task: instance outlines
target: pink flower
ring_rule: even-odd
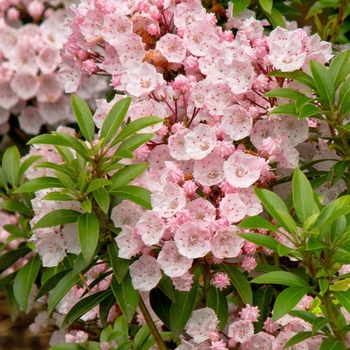
[[[253,269],[254,270],[257,265],[257,263],[254,257],[244,256],[243,261],[241,263],[241,267],[246,271],[250,273]]]
[[[252,322],[251,322],[247,320],[239,320],[234,322],[229,326],[228,331],[228,336],[234,341],[239,343],[243,343],[250,340],[254,334],[254,328]]]
[[[214,276],[214,280],[212,283],[215,287],[221,290],[222,290],[229,286],[230,285],[230,281],[228,275],[225,273],[216,273]]]
[[[216,232],[212,240],[211,247],[213,255],[217,258],[230,258],[237,257],[241,253],[241,249],[244,244],[245,240],[236,234],[240,231],[235,225],[231,225],[226,227],[220,227]]]
[[[150,210],[146,210],[142,215],[136,224],[135,227],[136,232],[140,235],[142,240],[146,245],[151,246],[157,244],[160,240],[163,234],[165,229],[165,225],[163,220],[158,213]]]
[[[254,306],[250,306],[248,303],[239,313],[241,319],[246,320],[252,322],[257,322],[258,320],[259,315],[260,311],[259,311],[258,307]]]
[[[162,36],[156,45],[156,49],[160,51],[163,56],[169,61],[167,62],[179,63],[183,61],[186,55],[186,48],[183,39],[182,40],[179,36],[172,34],[167,34],[163,36]]]

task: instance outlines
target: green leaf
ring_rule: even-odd
[[[342,341],[330,338],[327,338],[323,340],[319,349],[320,350],[345,350],[345,346],[343,341],[342,343]]]
[[[116,304],[116,300],[114,296],[114,295],[110,297],[109,298],[102,301],[101,302],[99,306],[99,318],[104,329],[108,326],[108,317],[112,308]]]
[[[133,186],[129,185],[131,186],[126,186],[120,187],[112,192],[110,192],[110,195],[116,196],[125,199],[129,200],[147,209],[152,209],[151,202],[150,197],[151,199],[151,192],[148,190],[144,188],[136,186]]]
[[[124,343],[128,342],[128,321],[124,315],[121,315],[115,320],[113,330],[119,332],[119,335],[115,337],[116,342],[118,346],[119,346]]]
[[[349,313],[350,311],[350,290],[344,291],[336,291],[332,290],[332,294]]]
[[[2,202],[0,202],[0,208],[4,209],[8,211],[21,214],[27,217],[32,217],[32,213],[30,209],[22,202],[15,200],[5,200]]]
[[[276,226],[264,218],[260,216],[250,216],[243,220],[238,226],[240,228],[265,229],[275,232],[277,230]]]
[[[66,188],[71,190],[73,192],[71,193],[76,193],[77,191],[76,185],[75,184],[71,177],[63,173],[61,173],[57,171],[55,171],[55,174],[59,180],[65,187]]]
[[[133,151],[148,141],[153,137],[154,137],[154,133],[139,133],[141,134],[136,134],[131,136],[127,139],[119,146],[116,152],[126,150]]]
[[[16,271],[10,274],[6,275],[2,278],[0,278],[0,291],[4,290],[4,289],[9,287],[12,283],[19,270]]]
[[[133,346],[133,350],[140,350],[145,343],[148,339],[151,334],[150,330],[147,324],[145,324],[139,329],[134,338]]]
[[[314,334],[311,332],[302,332],[295,335],[290,339],[287,342],[284,346],[284,349],[288,347],[292,346],[301,342],[313,336]]]
[[[95,126],[90,108],[81,98],[73,94],[71,96],[71,102],[74,113],[80,130],[85,139],[90,142],[94,141],[95,131]]]
[[[293,199],[294,209],[299,220],[303,225],[307,219],[313,214],[313,208],[314,204],[313,197],[313,191],[311,186],[307,178],[303,172],[299,168],[295,168],[292,181],[292,193]]]
[[[79,274],[74,274],[74,271],[71,271],[62,278],[61,281],[57,285],[49,294],[47,313],[50,315],[58,303],[68,292],[72,287],[80,281],[80,277]]]
[[[274,193],[268,190],[255,188],[254,190],[257,196],[270,214],[277,222],[283,228],[288,232],[295,235],[297,232],[297,227],[294,221],[290,215],[289,211],[283,200]]]
[[[33,192],[44,189],[51,188],[63,188],[65,187],[61,182],[59,179],[52,177],[42,177],[40,178],[36,178],[28,181],[23,184],[14,191],[14,193],[28,193]]]
[[[298,119],[309,118],[311,117],[316,118],[322,120],[324,120],[324,118],[321,114],[325,112],[321,110],[314,105],[312,104],[306,103],[300,108],[299,113]]]
[[[270,14],[272,10],[273,2],[273,0],[259,0],[259,3],[263,10],[268,13]]]
[[[100,187],[107,186],[111,184],[111,181],[108,180],[103,178],[96,178],[98,179],[94,179],[88,186],[86,193],[89,193],[94,191],[100,188]]]
[[[333,107],[334,103],[335,95],[335,91],[331,75],[326,67],[322,64],[316,61],[311,60],[310,65],[311,71],[315,82],[317,94],[325,101],[327,105]]]
[[[255,233],[240,233],[239,236],[259,246],[261,246],[269,249],[273,251],[277,252],[279,242],[277,241],[273,238],[269,236],[261,234]]]
[[[347,74],[343,74],[343,69],[349,61],[350,55],[350,50],[345,50],[345,51],[338,53],[332,60],[329,66],[329,72],[332,77],[335,89],[337,89],[342,82],[346,78]]]
[[[199,283],[199,269],[196,270],[197,273],[195,277],[193,282],[192,287],[189,292],[175,290],[175,298],[176,302],[171,304],[170,311],[170,329],[174,340],[177,340],[180,335],[183,331],[186,324],[190,317],[195,306],[198,291]]]
[[[12,265],[20,258],[31,252],[31,249],[27,247],[21,247],[14,250],[11,250],[5,253],[0,256],[0,273],[1,273],[6,270],[6,269]]]
[[[250,2],[250,0],[231,0],[231,1],[233,4],[233,11],[232,16],[234,17],[236,16],[245,9],[249,6]]]
[[[15,278],[13,284],[13,292],[17,302],[25,312],[27,312],[28,302],[33,285],[35,280],[37,276],[41,265],[41,261],[39,256],[37,253],[25,266],[20,269]]]
[[[227,274],[232,284],[235,288],[239,294],[244,304],[247,304],[252,305],[253,297],[253,295],[251,287],[245,275],[235,267],[230,265],[222,264],[220,266],[221,270]]]
[[[208,292],[208,296],[206,302],[206,306],[214,310],[220,322],[219,323],[219,328],[221,331],[225,328],[228,318],[228,306],[226,296],[224,292],[213,286],[210,286]]]
[[[309,87],[313,90],[316,89],[316,86],[313,78],[304,72],[297,70],[298,71],[288,72],[282,72],[279,70],[275,70],[267,74],[268,78],[270,76],[275,76],[282,77],[290,79],[295,80]]]
[[[295,103],[290,103],[282,105],[273,108],[273,109],[269,111],[269,114],[286,115],[298,116],[298,112],[297,112],[295,107]]]
[[[291,311],[298,303],[302,298],[311,288],[299,287],[289,287],[281,292],[277,297],[275,302],[272,320],[276,321],[283,316]]]
[[[58,164],[44,161],[39,163],[34,167],[37,168],[43,168],[52,169],[69,176],[70,177],[74,177],[75,175],[74,171],[71,166],[70,166],[67,164]]]
[[[19,179],[21,179],[24,174],[29,167],[35,162],[43,156],[40,155],[33,155],[24,160],[20,166],[19,173]]]
[[[20,158],[20,154],[16,146],[12,146],[8,148],[7,148],[3,155],[2,162],[3,166],[3,170],[6,176],[7,180],[7,182],[13,187],[11,188],[15,188],[18,186],[19,182]]]
[[[122,99],[115,103],[115,105],[111,108],[104,121],[100,133],[101,133],[100,138],[105,140],[106,144],[116,135],[118,130],[122,124],[122,123],[126,117],[131,101],[131,97],[127,97]]]
[[[296,287],[311,288],[307,282],[302,278],[290,272],[280,271],[272,271],[274,272],[269,272],[259,276],[255,278],[251,281],[251,283],[262,284],[278,284],[285,285],[291,287]]]
[[[80,300],[76,303],[74,305],[70,310],[66,316],[61,327],[64,328],[72,324],[76,320],[99,304],[106,299],[112,295],[112,291],[108,289],[109,290],[100,291],[86,297]]]
[[[164,274],[158,283],[157,287],[159,287],[159,288],[172,302],[176,302],[175,297],[175,292],[172,279],[168,276]]]
[[[284,19],[280,11],[275,7],[273,7],[270,13],[263,10],[262,12],[264,13],[273,27],[273,28],[277,28],[278,26],[284,28],[286,27],[286,24]]]
[[[140,296],[138,291],[134,289],[131,282],[131,278],[128,273],[124,278],[122,283],[118,283],[117,279],[113,276],[111,280],[111,287],[114,294],[118,303],[118,304],[129,323],[134,316],[135,312],[137,308]]]
[[[140,175],[148,168],[149,164],[150,163],[136,163],[138,164],[134,164],[128,165],[121,169],[116,172],[110,179],[110,183],[113,183],[106,189],[111,192],[112,192],[117,189],[128,184],[133,180],[137,178]]]
[[[6,175],[2,167],[0,167],[0,187],[4,188],[5,190],[8,186],[8,183]]]
[[[122,130],[112,142],[111,146],[113,146],[124,140],[130,136],[143,129],[147,127],[165,121],[161,118],[156,117],[152,116],[148,116],[150,117],[143,117],[133,121],[126,125]]]
[[[140,350],[148,350],[152,348],[156,343],[156,340],[154,338],[150,338],[147,342],[145,342]],[[160,332],[160,335],[162,339],[164,339],[171,336],[171,332]]]
[[[62,278],[70,272],[73,270],[71,269],[68,269],[60,271],[49,278],[47,279],[38,292],[38,293],[36,296],[36,300],[48,293],[54,288],[55,288],[58,283],[62,280]]]
[[[102,210],[105,214],[107,214],[109,209],[110,203],[110,199],[109,194],[105,188],[101,187],[100,187],[92,192],[93,196],[96,201],[98,205]]]
[[[10,238],[12,239],[12,238],[16,239],[17,238],[23,238],[28,239],[28,237],[30,234],[23,231],[19,226],[10,224],[6,224],[2,226],[4,230],[5,230],[11,234]]]
[[[78,344],[74,343],[62,343],[57,345],[56,345],[49,348],[49,350],[84,350],[86,349]]]
[[[258,320],[255,324],[254,322],[255,333],[262,331],[264,323],[271,312],[271,304],[274,296],[275,290],[275,288],[270,285],[269,286],[260,288],[254,292],[253,297],[253,305],[258,307],[259,311],[260,311]]]
[[[116,244],[111,242],[108,246],[108,251],[114,275],[119,283],[123,283],[122,282],[128,271],[129,267],[130,260],[128,259],[119,258],[118,253],[118,248]]]
[[[296,99],[295,104],[296,110],[299,112],[302,107],[306,104],[308,103],[312,104],[313,101],[314,103],[314,99],[309,97],[303,96],[305,97],[300,97]]]
[[[74,200],[74,198],[66,194],[60,192],[54,191],[55,192],[50,192],[42,197],[41,199],[44,200],[61,201],[70,201]]]
[[[81,214],[80,212],[74,210],[64,209],[59,209],[54,211],[50,212],[42,217],[36,224],[33,228],[34,229],[49,227],[71,223],[76,222]]]
[[[79,242],[81,247],[82,253],[86,262],[89,262],[93,257],[98,244],[99,236],[99,221],[95,214],[86,213],[80,215],[77,220],[77,227]]]
[[[170,310],[172,303],[172,302],[168,297],[160,288],[156,287],[151,290],[150,293],[149,297],[151,306],[155,313],[168,329],[171,329],[170,320]]]
[[[341,86],[339,93],[339,110],[340,118],[342,119],[348,115],[350,111],[350,103],[349,98],[350,100],[350,78],[348,78]]]
[[[311,99],[307,97],[303,94],[295,90],[288,88],[277,88],[272,90],[271,90],[264,94],[263,96],[266,97],[278,97],[290,99],[294,99],[295,100],[299,98],[307,98],[308,100]]]

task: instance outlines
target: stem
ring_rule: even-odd
[[[157,343],[158,347],[159,350],[167,350],[167,348],[154,322],[151,317],[149,312],[141,296],[140,295],[139,303],[139,307],[144,318],[150,330],[152,335]]]

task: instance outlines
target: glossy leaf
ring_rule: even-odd
[[[66,164],[57,164],[52,162],[44,161],[36,165],[35,168],[45,168],[52,169],[69,176],[70,177],[74,177],[75,175],[75,174],[72,168]]]
[[[111,181],[108,180],[103,178],[96,178],[98,179],[94,179],[88,186],[86,193],[89,193],[98,189],[101,187],[106,186],[111,184]]]
[[[22,230],[20,226],[10,224],[6,224],[2,226],[4,230],[5,230],[10,233],[10,237],[8,238],[23,238],[28,239],[28,236],[32,234],[31,233],[27,233]],[[7,240],[8,242],[8,239]]]
[[[128,271],[130,262],[129,259],[127,259],[119,258],[118,253],[118,248],[116,244],[111,242],[108,246],[108,251],[110,259],[110,263],[111,263],[114,275],[119,283],[123,283],[122,282]]]
[[[225,293],[217,288],[216,288],[212,285],[209,289],[206,304],[206,306],[214,310],[220,322],[219,323],[219,330],[223,330],[226,325],[228,318],[228,305]]]
[[[344,350],[346,349],[344,343],[342,341],[330,338],[327,338],[323,340],[319,349],[320,350]]]
[[[6,175],[2,167],[0,167],[0,187],[5,188],[9,187],[8,186],[8,183]]]
[[[350,111],[350,78],[348,78],[341,86],[339,93],[339,110],[340,118],[344,118]]]
[[[145,324],[139,329],[134,338],[133,345],[133,350],[141,350],[142,347],[148,339],[150,337],[151,333],[149,328],[147,324]]]
[[[116,196],[125,199],[129,200],[147,209],[152,209],[151,202],[150,197],[151,199],[151,192],[148,190],[144,188],[136,186],[133,186],[129,185],[131,186],[126,186],[120,187],[112,192],[110,192],[110,195]]]
[[[158,287],[172,302],[176,302],[175,297],[175,292],[173,282],[172,280],[169,276],[165,275],[164,274],[158,283]]]
[[[251,281],[251,283],[262,284],[279,284],[288,286],[293,287],[298,287],[311,288],[307,282],[302,278],[297,275],[290,272],[282,271],[272,271],[274,272],[269,272],[259,276],[255,278]]]
[[[321,98],[325,101],[327,105],[332,106],[334,105],[335,93],[333,82],[331,75],[326,67],[322,64],[316,61],[310,60],[310,66],[311,70],[315,83],[317,92]]]
[[[76,222],[78,218],[81,214],[80,212],[74,210],[64,209],[60,209],[50,212],[42,217],[36,224],[33,228],[34,229],[49,227],[71,223]]]
[[[329,73],[331,74],[335,88],[336,90],[346,77],[347,75],[343,73],[343,67],[349,62],[350,54],[350,50],[345,50],[345,51],[338,53],[332,60],[329,66]]]
[[[317,119],[324,120],[324,118],[322,115],[323,111],[318,108],[313,104],[309,103],[306,103],[300,108],[298,118],[301,119],[306,118],[310,118],[312,117]]]
[[[102,210],[105,214],[107,214],[109,209],[110,203],[110,199],[109,194],[105,188],[101,187],[100,187],[92,192],[93,196],[96,201],[98,205]]]
[[[228,275],[231,282],[239,294],[244,304],[248,304],[252,305],[253,297],[253,295],[251,287],[247,279],[244,274],[235,267],[230,265],[222,264],[221,263],[220,267],[224,273],[225,272]]]
[[[259,3],[263,10],[268,13],[271,13],[273,5],[273,0],[259,0]]]
[[[93,294],[85,297],[77,302],[69,311],[65,317],[63,323],[61,327],[64,328],[71,324],[82,316],[86,313],[91,310],[101,302],[106,299],[112,295],[112,291],[108,289],[109,290],[100,291]]]
[[[338,291],[332,290],[332,293],[334,296],[347,311],[348,312],[350,312],[350,290],[344,291]]]
[[[281,13],[276,7],[272,7],[271,13],[269,13],[265,11],[263,11],[269,21],[273,27],[273,28],[277,28],[278,26],[284,28],[286,27],[286,24],[284,19]]]
[[[137,308],[140,296],[138,291],[134,289],[131,282],[131,278],[128,273],[124,278],[122,283],[118,283],[117,279],[113,275],[111,282],[111,286],[113,293],[115,296],[119,306],[122,311],[124,316],[127,318],[128,322],[130,322],[134,316]]]
[[[115,320],[113,330],[119,332],[119,335],[114,338],[118,346],[128,341],[128,321],[124,315],[121,315]]]
[[[192,287],[189,292],[175,290],[175,298],[176,302],[171,304],[170,311],[170,329],[174,340],[177,340],[180,335],[183,331],[186,324],[190,317],[195,306],[199,285],[199,278],[200,270],[198,269],[194,271],[195,275]]]
[[[136,134],[131,136],[122,143],[118,148],[116,152],[122,151],[125,150],[133,151],[148,141],[153,137],[154,137],[154,133],[139,133],[141,134]]]
[[[43,157],[40,155],[34,155],[27,158],[22,162],[21,163],[19,170],[19,179],[21,179],[30,166],[34,163],[39,159]]]
[[[302,298],[309,290],[309,288],[301,287],[289,287],[281,292],[277,297],[274,306],[272,321],[276,321],[289,312],[295,307]]]
[[[38,274],[41,264],[40,258],[37,253],[27,264],[20,269],[15,278],[13,284],[13,292],[17,302],[26,313],[27,311],[30,294],[34,284],[34,282]]]
[[[155,313],[168,329],[172,328],[171,327],[170,322],[170,310],[172,303],[172,302],[164,292],[159,288],[153,288],[150,292],[149,299],[150,297],[150,303]]]
[[[48,193],[41,198],[43,200],[61,201],[70,201],[74,200],[74,198],[68,195],[57,191],[53,191]]]
[[[236,16],[245,9],[249,6],[250,2],[250,0],[231,0],[231,1],[233,4],[233,11],[232,16],[234,17]]]
[[[33,192],[44,189],[51,188],[63,188],[65,187],[61,182],[60,180],[54,177],[42,177],[40,178],[36,178],[28,181],[23,184],[14,191],[14,193],[28,193]]]
[[[0,208],[4,209],[8,211],[21,214],[27,217],[31,217],[32,216],[32,212],[31,211],[23,202],[16,200],[5,200],[2,202],[0,202]]]
[[[76,95],[72,94],[71,97],[71,102],[73,110],[75,116],[80,130],[85,139],[90,142],[94,141],[95,131],[95,126],[90,108],[86,103],[86,102]]]
[[[274,287],[270,286],[260,288],[255,291],[253,295],[253,305],[258,307],[259,311],[260,311],[258,321],[254,323],[255,333],[262,331],[264,323],[271,312],[272,306],[272,302],[274,295],[275,291]]]
[[[0,291],[4,290],[4,289],[9,287],[11,285],[19,270],[16,271],[10,274],[3,276],[5,277],[0,278]]]
[[[109,322],[108,317],[112,308],[115,306],[116,302],[114,295],[111,295],[110,297],[100,302],[99,309],[99,318],[103,328],[105,328],[107,327]]]
[[[299,220],[303,225],[307,219],[313,214],[313,208],[314,204],[313,199],[313,191],[311,186],[307,178],[303,172],[299,168],[295,168],[292,181],[292,193],[293,199],[294,209]]]
[[[312,77],[304,72],[297,70],[299,71],[287,72],[282,72],[279,70],[275,70],[267,74],[267,76],[275,76],[282,77],[295,80],[311,88],[311,89],[315,89],[316,87],[314,80]]]
[[[122,99],[115,103],[115,105],[111,108],[106,117],[103,123],[100,133],[100,138],[105,140],[106,144],[116,135],[118,130],[126,117],[131,101],[131,97],[127,97]]]
[[[295,104],[293,103],[289,103],[287,104],[281,105],[273,108],[273,109],[269,111],[269,114],[274,114],[281,115],[288,114],[286,115],[298,116],[298,112],[296,111]]]
[[[255,233],[240,233],[239,236],[259,246],[261,246],[269,249],[273,251],[277,252],[279,242],[277,241],[272,237],[266,235]]]
[[[271,222],[260,216],[250,216],[243,220],[238,226],[240,228],[262,229],[266,229],[274,232],[275,231],[277,230],[276,226],[271,223]]]
[[[12,146],[8,148],[7,148],[3,155],[2,162],[3,166],[3,170],[6,176],[7,180],[8,183],[14,188],[18,187],[19,181],[20,159],[20,155],[18,150],[16,146]]]
[[[295,335],[287,341],[287,342],[284,346],[284,348],[290,347],[303,341],[313,336],[314,334],[311,332],[301,332]]]
[[[299,98],[307,98],[308,100],[310,99],[303,94],[293,89],[287,88],[277,88],[272,90],[271,90],[264,94],[265,97],[278,97],[290,99],[294,99],[295,100]]]
[[[30,252],[31,252],[31,249],[27,247],[19,247],[21,248],[14,249],[0,255],[0,273],[1,273],[15,263],[16,261]]]
[[[124,140],[130,136],[143,129],[149,126],[151,126],[164,121],[163,119],[157,117],[151,116],[147,117],[145,117],[137,119],[131,122],[124,127],[118,135],[113,141],[111,145],[115,145]]]
[[[99,236],[99,221],[95,214],[86,213],[80,215],[77,220],[77,227],[79,242],[81,247],[82,253],[86,262],[89,262],[93,257],[98,244]]]
[[[119,170],[110,178],[110,182],[111,184],[107,189],[111,192],[118,189],[119,188],[128,184],[133,180],[143,173],[148,167],[150,165],[147,163],[139,163],[135,164],[130,164]]]
[[[37,295],[36,294],[36,299],[38,299],[44,295],[48,293],[54,288],[56,287],[58,283],[62,280],[62,278],[70,272],[73,270],[71,269],[68,269],[60,271],[52,276],[46,280],[40,289]]]
[[[152,348],[156,343],[155,339],[154,338],[150,338],[147,342],[144,343],[140,350],[148,350]],[[171,332],[160,332],[160,335],[162,339],[164,339],[171,336]]]

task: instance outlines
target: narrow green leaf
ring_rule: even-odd
[[[95,131],[95,125],[93,120],[91,111],[88,105],[79,97],[73,94],[71,96],[71,102],[74,113],[80,130],[85,139],[90,142],[94,141]]]
[[[222,270],[224,272],[228,275],[231,282],[239,294],[244,304],[247,304],[252,305],[253,297],[251,286],[248,281],[245,275],[235,267],[230,265],[222,264],[221,263],[220,267]]]
[[[60,209],[50,212],[42,217],[36,224],[33,228],[34,229],[49,227],[71,223],[76,222],[78,218],[81,214],[80,212],[74,210],[64,209]]]
[[[333,82],[331,75],[326,67],[322,64],[316,61],[310,60],[310,66],[311,70],[316,86],[316,90],[319,96],[325,101],[327,105],[332,106],[334,105],[335,93]]]
[[[269,236],[261,234],[255,233],[240,233],[239,236],[259,246],[267,248],[273,251],[277,252],[279,242],[277,241],[273,238]]]
[[[302,298],[309,290],[309,288],[301,287],[289,287],[281,292],[277,297],[274,306],[272,321],[276,321],[289,312],[295,307]]]
[[[65,187],[61,182],[59,179],[52,177],[42,177],[40,178],[36,178],[28,181],[23,184],[14,191],[14,193],[28,193],[33,192],[44,189],[51,188],[63,188]]]
[[[274,193],[268,190],[255,188],[254,190],[257,196],[270,214],[277,222],[283,228],[288,232],[292,234],[297,234],[297,227],[294,221],[290,215],[289,211],[283,200]]]
[[[136,163],[138,164],[134,164],[128,165],[121,169],[116,172],[110,179],[110,183],[112,183],[111,185],[107,187],[108,191],[112,192],[117,189],[128,184],[133,180],[137,178],[140,175],[148,168],[149,164],[150,163]]]
[[[108,326],[108,317],[113,306],[114,307],[116,303],[117,302],[113,294],[112,296],[102,301],[101,302],[99,306],[99,318],[104,329]]]
[[[311,89],[315,89],[316,87],[315,83],[313,78],[304,72],[297,70],[298,71],[288,72],[282,72],[279,70],[275,70],[267,74],[267,76],[275,76],[282,77],[295,80],[311,88]]]
[[[0,187],[4,188],[4,189],[8,187],[8,183],[6,175],[2,167],[0,167]]]
[[[280,271],[272,271],[274,272],[269,272],[259,276],[255,278],[251,281],[251,283],[262,284],[278,284],[285,285],[291,287],[296,287],[311,288],[307,282],[302,278],[297,275],[290,272]]]
[[[272,307],[272,301],[274,296],[275,290],[275,288],[270,285],[266,287],[264,286],[256,290],[253,295],[253,305],[258,307],[259,311],[260,311],[258,321],[254,323],[255,334],[263,330],[263,327],[264,323],[269,315],[270,315]]]
[[[0,208],[4,209],[8,211],[21,214],[27,217],[32,217],[32,213],[31,211],[24,203],[17,200],[5,200],[2,202],[0,202]]]
[[[60,193],[62,192],[52,191],[54,192],[50,192],[42,197],[41,199],[44,200],[61,201],[71,201],[76,199],[66,194]]]
[[[31,249],[27,247],[21,247],[16,249],[8,251],[0,256],[0,273],[1,273],[6,270],[6,269],[12,265],[20,258],[31,252]]]
[[[61,328],[64,328],[72,324],[76,320],[99,304],[104,300],[111,296],[112,296],[112,292],[109,288],[108,290],[100,291],[86,297],[80,300],[73,306],[65,317]]]
[[[129,200],[147,209],[152,209],[151,202],[150,197],[151,199],[151,192],[148,190],[144,188],[136,186],[133,186],[129,185],[131,186],[126,186],[120,187],[112,192],[110,192],[110,195],[116,196],[125,199]]]
[[[139,329],[134,338],[133,346],[133,350],[141,350],[142,347],[148,339],[150,337],[151,333],[149,328],[147,324],[145,324]]]
[[[250,216],[252,217],[248,217],[241,222],[238,226],[240,228],[245,228],[258,229],[258,228],[262,229],[266,229],[274,232],[275,231],[277,230],[276,226],[264,218],[260,216]]]
[[[131,278],[128,273],[124,278],[122,283],[118,283],[117,279],[113,276],[111,280],[111,287],[114,294],[118,303],[118,304],[129,323],[134,316],[137,308],[140,296],[138,291],[134,289],[131,282]]]
[[[344,291],[336,291],[332,290],[332,294],[349,313],[350,311],[350,290]]]
[[[233,4],[233,11],[232,16],[234,17],[236,16],[245,9],[249,6],[250,2],[250,0],[231,0],[231,1]]]
[[[226,325],[228,318],[228,305],[225,293],[217,288],[213,287],[215,286],[210,286],[208,291],[208,295],[206,303],[206,306],[214,310],[220,322],[219,323],[219,330],[223,330]]]
[[[45,162],[41,162],[36,165],[35,168],[45,168],[52,169],[69,176],[70,177],[74,177],[75,175],[75,174],[72,168],[67,164],[57,164],[52,162],[48,162],[44,161]]]
[[[286,24],[284,19],[280,11],[275,7],[273,7],[270,13],[263,10],[263,12],[266,16],[273,27],[273,28],[277,28],[278,26],[284,28],[286,27]]]
[[[72,287],[80,281],[80,277],[79,274],[74,274],[74,271],[71,271],[62,278],[60,282],[56,286],[49,294],[47,313],[50,315],[58,303],[68,292]]]
[[[100,138],[105,140],[106,144],[116,135],[118,130],[122,124],[122,123],[126,117],[131,101],[131,97],[127,97],[122,99],[115,103],[115,104],[111,109],[107,115],[102,125]]]
[[[303,172],[299,168],[295,168],[292,181],[292,193],[293,199],[294,209],[299,220],[303,225],[309,216],[310,217],[313,213],[313,205],[314,205],[312,188],[307,178]]]
[[[176,302],[175,296],[175,292],[172,279],[168,276],[164,274],[158,283],[157,287],[162,290],[162,291],[172,302]]]
[[[55,174],[60,182],[66,187],[64,188],[70,189],[74,194],[77,190],[76,185],[71,177],[65,174],[58,171],[55,171]]]
[[[296,111],[295,104],[293,103],[288,103],[290,104],[286,104],[275,107],[271,110],[270,109],[269,114],[286,115],[298,116],[298,112]]]
[[[111,242],[108,246],[108,251],[110,259],[110,263],[111,263],[114,275],[119,283],[123,283],[122,282],[128,271],[129,267],[130,260],[129,259],[125,259],[119,258],[118,253],[118,248],[116,244]]]
[[[262,7],[264,11],[270,14],[272,10],[273,2],[273,0],[259,0],[259,3],[261,7]]]
[[[12,146],[8,148],[7,148],[3,155],[2,162],[3,166],[3,170],[6,176],[7,180],[7,182],[13,187],[11,188],[15,188],[18,186],[19,182],[20,158],[20,154],[16,146]]]
[[[38,292],[36,296],[36,300],[48,293],[54,288],[55,288],[58,283],[62,280],[62,278],[70,272],[73,270],[71,269],[68,269],[60,271],[52,276],[46,280]]]
[[[27,233],[22,230],[19,226],[10,224],[6,224],[2,226],[4,230],[5,230],[11,234],[10,238],[23,238],[28,239],[28,236],[32,234],[31,233]]]
[[[28,302],[30,295],[31,291],[40,268],[41,262],[40,258],[37,253],[25,266],[20,269],[15,278],[13,284],[13,292],[17,302],[26,313],[28,306]]]
[[[139,133],[141,134],[136,134],[131,136],[124,141],[119,146],[116,152],[119,152],[125,150],[133,151],[148,141],[153,137],[154,137],[154,133]]]
[[[115,337],[116,342],[118,346],[119,346],[124,343],[128,342],[128,322],[127,318],[123,315],[121,315],[115,320],[113,330],[119,332],[119,335]]]
[[[156,343],[156,340],[154,338],[150,338],[147,342],[145,342],[140,350],[148,350],[152,348]],[[171,337],[171,332],[160,332],[160,335],[162,339],[164,339],[168,337]]]
[[[170,311],[170,329],[174,340],[177,340],[180,335],[183,331],[186,324],[191,315],[196,303],[197,296],[199,284],[199,276],[195,276],[192,286],[189,292],[175,290],[175,296],[176,302],[171,304]]]
[[[322,120],[326,119],[322,116],[322,113],[325,113],[325,111],[323,111],[316,107],[314,104],[306,103],[300,108],[298,117],[299,119],[308,118],[316,118]]]
[[[49,350],[84,350],[86,349],[78,344],[74,343],[60,343],[62,344],[58,344],[49,348]]]
[[[99,188],[93,191],[92,192],[93,196],[96,201],[98,205],[102,210],[105,214],[107,214],[109,209],[110,203],[110,198],[109,194],[105,188],[101,187],[99,187]]]
[[[99,179],[94,179],[88,186],[86,193],[89,193],[94,191],[100,188],[101,187],[106,186],[111,184],[111,181],[108,180],[103,178],[97,178]]]
[[[314,99],[309,97],[303,96],[305,97],[300,97],[296,99],[295,104],[296,110],[299,112],[302,107],[306,104],[308,103],[312,104],[314,101]]]
[[[39,159],[43,157],[40,155],[33,155],[24,160],[20,166],[19,173],[19,179],[21,179],[24,174],[29,167]]]
[[[350,50],[345,50],[345,51],[338,53],[332,60],[329,66],[329,73],[331,74],[335,88],[336,90],[346,77],[348,75],[342,74],[342,72],[345,65],[349,62],[350,54]]]
[[[320,350],[344,350],[346,349],[344,343],[342,341],[330,338],[327,338],[323,340],[319,349]]]
[[[284,346],[284,348],[290,347],[303,341],[315,335],[311,332],[302,332],[295,335],[290,339],[287,342]]]
[[[150,117],[143,117],[135,120],[126,125],[112,142],[110,146],[113,146],[124,140],[130,136],[141,130],[146,128],[147,127],[165,121],[161,118],[156,117],[152,116],[148,116]]]
[[[4,290],[4,289],[9,287],[12,283],[19,270],[16,271],[10,274],[6,275],[2,278],[0,278],[0,291]]]
[[[335,78],[334,83],[334,84],[336,90],[344,81],[344,80],[348,78],[350,73],[350,62],[348,62],[342,67],[341,68],[339,72]],[[344,52],[348,52],[348,49],[347,51]],[[337,54],[336,58],[338,56]]]
[[[172,303],[172,302],[168,297],[160,288],[156,287],[151,290],[150,293],[149,297],[151,306],[155,313],[168,329],[172,328],[171,327],[170,322],[170,310]]]
[[[348,78],[341,86],[339,93],[339,111],[340,117],[341,119],[345,117],[349,112],[350,108],[350,100],[349,102],[350,96],[350,78]]]
[[[99,236],[99,221],[95,215],[88,213],[84,213],[79,216],[77,220],[77,227],[79,242],[81,247],[82,253],[86,262],[88,262],[92,259],[98,244]]]
[[[290,99],[294,99],[295,100],[299,98],[305,98],[310,99],[303,94],[295,90],[288,88],[278,88],[271,90],[264,94],[265,97],[278,97]]]

